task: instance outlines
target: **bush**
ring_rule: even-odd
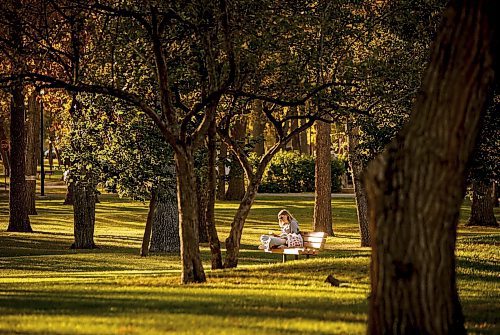
[[[315,174],[315,161],[314,157],[293,151],[281,151],[274,156],[265,173],[261,184],[259,188],[259,192],[264,193],[314,192]],[[332,159],[332,192],[340,192],[341,188],[341,176],[345,171],[344,162],[337,159]]]

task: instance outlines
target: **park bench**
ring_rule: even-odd
[[[294,255],[296,261],[300,255],[305,255],[308,259],[311,255],[316,256],[324,247],[326,239],[326,233],[322,232],[301,232],[302,238],[303,236],[304,246],[302,247],[280,248],[265,249],[264,251],[268,253],[278,254],[282,254],[284,263],[287,259],[287,255]]]

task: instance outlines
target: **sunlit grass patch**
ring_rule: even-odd
[[[95,240],[100,248],[93,250],[73,250],[69,248],[73,240],[72,207],[62,205],[64,186],[50,189],[49,196],[37,200],[39,215],[30,217],[35,233],[27,234],[0,232],[0,316],[0,334],[277,334],[364,334],[366,328],[369,288],[369,248],[360,248],[354,199],[332,199],[335,237],[328,237],[325,250],[317,257],[281,263],[281,255],[266,254],[257,249],[260,234],[278,230],[276,215],[281,208],[288,208],[298,220],[303,231],[311,230],[313,211],[313,198],[300,196],[291,198],[275,196],[258,197],[245,225],[238,269],[210,271],[210,252],[207,245],[202,244],[201,249],[208,281],[203,284],[180,285],[180,260],[177,254],[164,254],[141,258],[139,252],[147,211],[147,204],[118,198],[114,195],[102,194],[97,208]],[[497,229],[464,228],[465,214],[460,225],[457,252],[458,283],[468,328],[472,334],[494,334],[500,332],[498,324],[500,290],[499,286],[500,260],[499,249],[500,233]],[[221,243],[227,236],[231,220],[238,207],[238,202],[217,202],[216,207],[216,221]],[[6,228],[8,220],[7,198],[4,192],[0,197],[0,224]],[[342,287],[333,287],[324,281],[330,273],[342,283]]]

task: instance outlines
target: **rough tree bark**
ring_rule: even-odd
[[[183,147],[177,147],[174,156],[176,164],[177,188],[179,219],[180,217],[179,231],[181,247],[181,256],[183,269],[181,277],[182,283],[199,282],[205,282],[206,278],[201,261],[198,239],[198,208],[196,192],[196,181],[193,154],[190,146],[186,145]]]
[[[151,244],[149,250],[151,252],[165,252],[180,253],[179,220],[175,189],[175,188],[169,190],[163,189],[159,192],[153,217],[152,226],[152,231]]]
[[[74,196],[74,242],[71,247],[73,249],[92,249],[97,247],[94,241],[95,213],[95,201],[96,197],[95,192],[95,185],[91,182],[83,181],[79,181],[73,184],[75,189]]]
[[[26,119],[26,196],[27,196],[26,200],[28,212],[29,215],[37,215],[36,206],[36,182],[38,147],[36,145],[36,137],[37,133],[36,129],[38,126],[40,121],[38,116],[40,112],[40,104],[36,101],[37,95],[34,91],[28,99],[28,116]]]
[[[368,207],[366,191],[363,179],[363,175],[365,167],[357,151],[359,140],[359,127],[354,126],[352,122],[348,120],[347,124],[348,144],[348,152],[349,162],[352,172],[352,181],[354,186],[357,214],[361,241],[360,245],[363,247],[371,246],[371,241],[368,220]]]
[[[367,169],[367,188],[369,199],[369,217],[373,241],[371,271],[371,289],[368,328],[368,334],[465,334],[464,320],[456,286],[455,259],[456,231],[461,203],[465,193],[466,168],[475,144],[478,131],[478,122],[484,110],[494,75],[493,66],[494,53],[492,44],[498,41],[492,34],[498,29],[496,16],[500,9],[497,1],[480,1],[465,0],[451,2],[445,14],[445,19],[434,45],[431,57],[414,110],[407,126],[375,161]]]
[[[315,199],[314,210],[313,227],[314,231],[319,231],[327,233],[329,236],[333,236],[332,216],[331,195],[331,152],[330,154],[331,142],[330,136],[331,128],[331,124],[317,120],[316,125],[316,148],[315,171]]]
[[[496,219],[494,212],[492,195],[493,185],[492,181],[486,181],[479,179],[475,179],[472,183],[472,189],[473,197],[471,207],[471,215],[468,220],[466,226],[483,226],[498,227],[499,225]]]
[[[15,232],[32,232],[31,224],[29,219],[26,198],[27,193],[25,176],[26,172],[26,156],[25,113],[23,82],[20,80],[15,80],[12,85],[11,91],[10,122],[11,168],[10,175],[9,204],[9,220],[8,231]],[[10,30],[11,39],[15,47],[12,65],[12,70],[13,74],[22,73],[24,68],[22,56],[23,43],[21,33],[23,29],[18,17],[12,17],[12,26]]]

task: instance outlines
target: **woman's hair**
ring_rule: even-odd
[[[289,222],[292,222],[293,220],[297,221],[289,211],[285,209],[282,209],[278,214],[278,219],[280,223],[281,226],[281,222],[279,218],[282,215],[287,215],[289,218]]]

